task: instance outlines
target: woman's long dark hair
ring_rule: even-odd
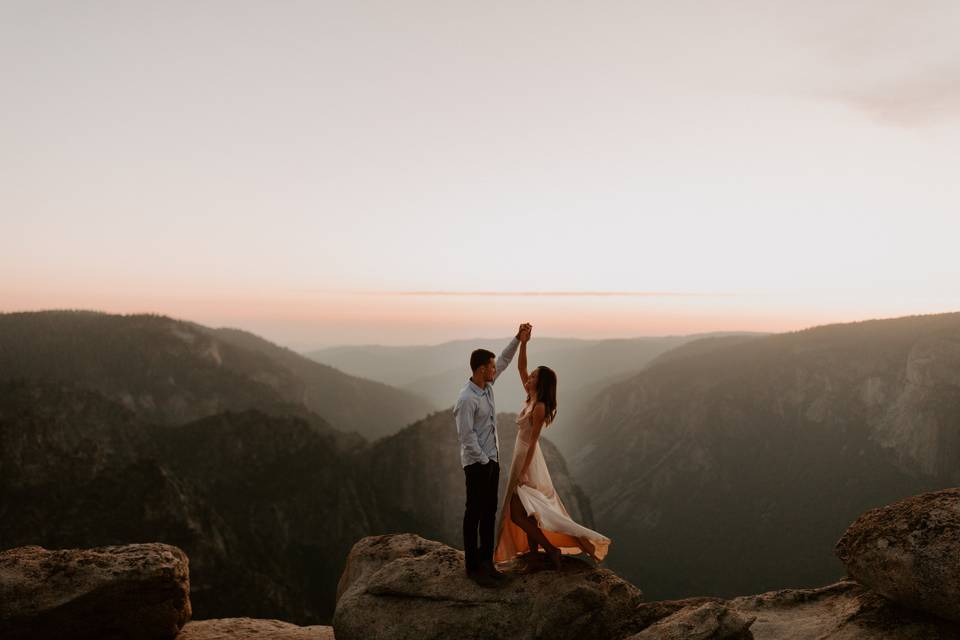
[[[536,370],[538,372],[536,393],[538,401],[544,403],[546,412],[544,426],[548,426],[555,418],[557,411],[557,377],[555,372],[547,366],[539,365]],[[528,393],[528,402],[530,398]]]

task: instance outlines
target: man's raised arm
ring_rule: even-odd
[[[517,334],[504,349],[496,361],[496,372],[494,382],[508,368],[518,348],[520,335],[527,325],[522,323],[519,328]]]

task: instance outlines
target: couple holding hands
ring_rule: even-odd
[[[536,557],[541,547],[554,568],[560,570],[560,555],[585,553],[598,562],[605,558],[610,539],[577,523],[570,517],[554,487],[539,444],[540,432],[552,423],[557,413],[557,376],[551,368],[541,365],[527,372],[527,347],[532,335],[532,325],[525,323],[499,356],[485,349],[475,349],[470,356],[471,376],[456,401],[454,413],[466,483],[466,503],[463,526],[466,572],[469,577],[482,586],[494,586],[507,578],[496,567],[520,557]],[[518,429],[506,489],[498,521],[499,446],[493,385],[513,359],[519,346],[518,369],[527,399],[516,419]]]

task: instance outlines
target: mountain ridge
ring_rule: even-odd
[[[855,513],[904,496],[950,486],[959,480],[960,442],[953,432],[960,415],[960,312],[835,324],[744,340],[730,339],[691,342],[596,396],[583,418],[594,440],[569,459],[575,475],[590,497],[597,518],[614,538],[635,541],[611,559],[611,566],[660,598],[702,593],[726,596],[792,586],[812,586],[837,578],[841,568],[831,554],[830,542]],[[737,570],[732,557],[750,565],[750,571]]]
[[[25,378],[83,385],[120,401],[147,421],[160,424],[180,424],[222,411],[257,408],[271,412],[283,405],[299,406],[319,414],[335,428],[374,438],[399,429],[429,412],[431,406],[419,397],[380,383],[357,378],[310,360],[249,333],[231,329],[214,329],[156,314],[115,315],[96,312],[46,311],[0,314],[0,379]]]

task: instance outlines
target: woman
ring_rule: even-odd
[[[586,553],[599,563],[606,555],[610,539],[575,522],[571,519],[555,490],[538,442],[541,430],[553,421],[557,411],[556,388],[556,374],[548,367],[540,366],[528,375],[526,349],[531,333],[528,329],[520,334],[521,341],[518,362],[520,377],[527,394],[527,401],[517,419],[518,431],[509,473],[506,493],[500,511],[494,562],[500,563],[508,562],[519,556],[536,553],[542,546],[554,567],[559,570],[561,554]]]

